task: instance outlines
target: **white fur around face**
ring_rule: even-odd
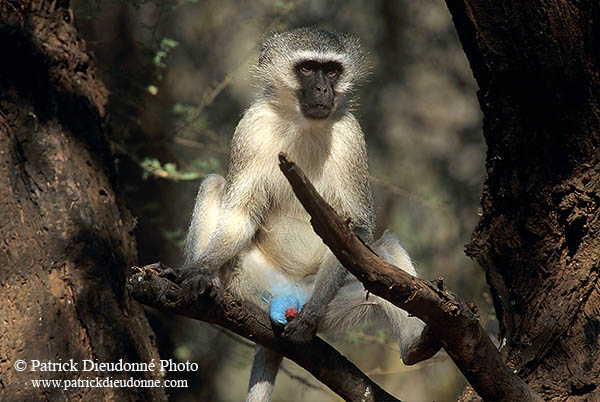
[[[337,100],[337,106],[344,104],[356,86],[361,83],[371,70],[368,54],[362,48],[358,39],[345,34],[328,32],[317,28],[301,28],[296,30],[279,34],[274,34],[263,43],[258,63],[254,69],[255,76],[261,81],[261,86],[267,89],[267,96],[274,94],[273,99],[281,100],[282,89],[294,95],[300,88],[295,72],[295,66],[304,61],[316,61],[321,63],[334,62],[341,64],[343,70],[334,88]]]

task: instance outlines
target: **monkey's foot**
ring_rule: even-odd
[[[429,358],[433,356],[441,349],[441,345],[437,338],[433,334],[429,327],[425,327],[417,341],[412,345],[407,354],[403,359],[404,364],[409,365],[413,365]]]
[[[314,338],[317,328],[317,321],[316,317],[311,317],[310,315],[306,315],[304,310],[288,324],[286,324],[282,333],[282,337],[294,343],[308,343]]]

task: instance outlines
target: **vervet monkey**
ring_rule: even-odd
[[[278,167],[278,153],[283,151],[302,168],[324,199],[341,215],[350,218],[355,232],[367,243],[372,243],[374,216],[368,171],[365,139],[358,122],[348,108],[348,101],[354,87],[368,72],[367,56],[356,38],[315,28],[301,28],[273,35],[263,43],[256,70],[263,92],[244,114],[234,133],[227,179],[217,175],[209,175],[200,186],[185,248],[185,264],[181,272],[182,284],[191,301],[208,288],[226,290],[269,311],[269,303],[281,288],[306,296],[307,300],[298,316],[284,326],[282,335],[295,342],[307,342],[319,331],[343,331],[367,320],[381,320],[398,338],[402,358],[406,360],[419,342],[424,326],[423,322],[375,295],[368,295],[361,283],[346,270],[312,229],[309,216],[294,195],[290,186]],[[257,345],[246,401],[266,401],[270,399],[276,375],[282,358],[279,354]],[[380,257],[411,274],[416,275],[411,260],[394,235],[388,232],[370,246]]]

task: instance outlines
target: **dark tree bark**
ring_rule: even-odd
[[[477,95],[484,114],[484,133],[488,148],[486,167],[488,176],[484,186],[482,205],[483,214],[466,251],[483,266],[492,292],[500,326],[500,341],[505,359],[532,388],[548,400],[600,400],[600,211],[600,3],[560,0],[545,2],[526,2],[466,0],[446,0],[480,90]]]
[[[85,359],[101,362],[148,362],[159,359],[153,335],[140,305],[131,299],[125,288],[125,270],[136,261],[136,245],[132,232],[135,222],[113,189],[115,170],[103,125],[107,91],[95,75],[94,61],[72,24],[72,14],[67,1],[39,1],[0,0],[0,47],[3,59],[0,66],[0,287],[3,301],[0,307],[0,400],[37,400],[41,398],[56,400],[166,400],[163,388],[101,387],[81,387],[65,391],[61,388],[33,388],[31,379],[57,379],[68,380],[98,377],[160,379],[159,372],[45,372],[17,371],[13,366],[17,360],[70,361],[80,362]]]

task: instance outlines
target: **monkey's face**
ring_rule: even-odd
[[[322,120],[328,118],[334,109],[336,92],[335,87],[338,80],[343,71],[342,65],[335,61],[331,61],[323,63],[312,60],[305,60],[295,65],[295,73],[300,85],[298,92],[298,97],[301,111],[306,118]]]

